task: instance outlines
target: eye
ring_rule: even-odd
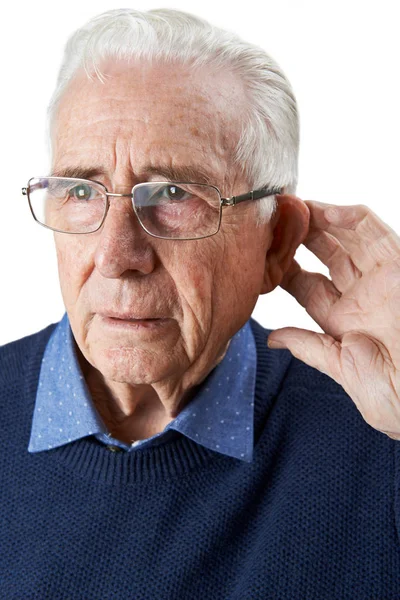
[[[72,199],[79,200],[90,200],[93,191],[92,187],[86,184],[80,184],[75,186],[69,190],[69,195]]]
[[[175,185],[171,184],[171,185],[166,186],[165,190],[167,195],[169,199],[174,200],[181,200],[187,193],[186,191],[179,187]]]

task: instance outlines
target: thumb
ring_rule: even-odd
[[[291,327],[274,330],[268,337],[268,347],[272,348],[287,349],[291,352],[291,354],[303,362],[329,376],[336,380],[338,370],[335,366],[339,365],[340,349],[340,343],[331,336],[327,334],[318,333],[303,329]]]

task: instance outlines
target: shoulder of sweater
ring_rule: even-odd
[[[53,323],[39,331],[0,346],[0,382],[5,383],[9,383],[16,379],[20,379],[21,375],[25,371],[29,357],[33,354],[43,354],[48,340],[52,332],[58,323]]]
[[[267,339],[269,334],[275,330],[265,328],[251,317],[250,322],[256,343],[258,358],[261,354],[266,356],[271,353],[277,354],[284,358],[292,357],[288,364],[281,386],[282,390],[294,386],[297,390],[302,387],[313,393],[318,392],[347,395],[343,387],[328,375],[309,365],[292,355],[288,349],[270,349],[267,345]]]

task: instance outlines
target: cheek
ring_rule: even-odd
[[[205,320],[210,311],[210,306],[213,296],[213,279],[211,275],[211,265],[209,265],[200,252],[194,259],[183,255],[180,259],[178,270],[175,268],[172,275],[182,307],[184,315],[189,312],[194,314],[198,319]]]
[[[215,310],[217,281],[214,276],[215,270],[215,257],[219,255],[215,242],[211,242],[211,237],[208,243],[198,242],[177,243],[168,258],[168,263],[164,260],[164,265],[169,274],[170,279],[174,282],[175,292],[181,309],[181,332],[189,353],[197,353],[199,347],[203,347],[215,325]]]
[[[194,298],[192,299],[202,304],[207,303],[207,300],[211,300],[212,295],[212,279],[206,266],[201,263],[197,262],[194,264],[189,264],[186,270],[186,276],[182,277],[182,291],[186,296],[188,298]]]
[[[226,237],[226,252],[221,254],[215,277],[218,282],[218,299],[220,303],[219,310],[221,315],[231,315],[235,317],[240,327],[247,321],[252,312],[260,294],[264,277],[267,240],[264,231],[260,232],[252,228],[243,227],[240,232],[233,231],[228,233]],[[246,231],[251,232],[246,235]]]
[[[68,240],[57,238],[55,233],[55,242],[59,276],[60,285],[62,294],[67,310],[75,304],[84,283],[92,270],[93,260],[90,259],[91,254],[86,244],[84,245],[80,242],[71,236]]]

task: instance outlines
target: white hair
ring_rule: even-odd
[[[244,41],[235,33],[213,26],[205,20],[186,12],[163,8],[143,12],[131,9],[114,9],[96,16],[74,32],[67,41],[55,89],[48,108],[48,137],[51,152],[51,133],[59,101],[68,83],[79,69],[83,68],[90,79],[95,75],[100,81],[104,81],[99,65],[103,59],[141,59],[179,63],[193,68],[205,66],[227,70],[236,75],[242,83],[246,102],[239,141],[232,157],[234,167],[243,174],[251,189],[266,187],[282,187],[286,193],[295,193],[297,182],[297,172],[299,141],[299,123],[296,99],[289,82],[277,63],[262,48]],[[276,196],[269,196],[255,203],[258,207],[259,223],[270,220],[276,208]]]

